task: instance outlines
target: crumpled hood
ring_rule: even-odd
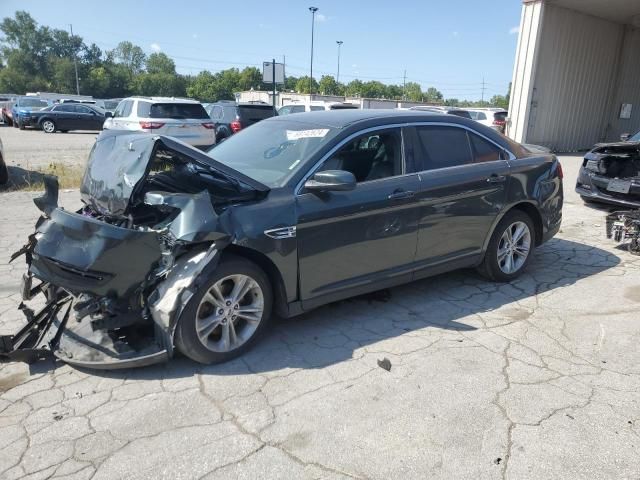
[[[268,187],[212,159],[199,150],[169,137],[149,134],[107,130],[99,136],[90,154],[85,173],[80,189],[82,201],[97,211],[103,214],[118,216],[124,215],[142,180],[148,175],[151,161],[159,148],[187,159],[196,169],[208,171],[224,184],[223,195],[231,199],[235,196],[245,197],[252,192],[269,192]]]

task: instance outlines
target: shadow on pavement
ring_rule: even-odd
[[[214,375],[238,375],[299,368],[306,369],[321,368],[351,359],[356,349],[404,335],[409,339],[415,332],[430,328],[461,332],[475,330],[479,328],[464,322],[473,321],[478,326],[478,315],[486,314],[490,319],[492,327],[526,320],[532,312],[519,306],[516,302],[553,290],[571,285],[583,279],[615,267],[621,261],[616,255],[598,248],[562,239],[554,239],[537,249],[526,274],[510,284],[497,284],[485,280],[472,270],[452,272],[391,289],[331,304],[299,317],[285,320],[275,320],[270,331],[253,349],[237,359],[220,365],[202,366],[179,355],[168,363],[135,370],[88,372],[96,375],[118,378],[154,379],[187,377],[199,373]]]
[[[28,170],[21,167],[13,166],[9,165],[8,168],[9,179],[7,183],[3,185],[0,185],[0,192],[27,189],[43,184],[44,173],[32,170]]]

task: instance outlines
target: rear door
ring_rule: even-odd
[[[509,174],[508,152],[473,130],[454,124],[432,124],[413,127],[408,133],[420,172],[421,188],[418,195],[421,206],[416,260],[421,268],[427,268],[445,262],[458,260],[472,263],[479,258],[485,240],[497,216],[503,209],[506,196],[506,187]]]
[[[410,280],[417,242],[417,225],[420,209],[416,194],[420,188],[420,178],[404,163],[401,128],[368,131],[349,139],[316,170],[346,170],[354,174],[358,182],[354,191],[314,193],[302,190],[296,197],[297,211],[297,230],[301,299],[305,308],[336,299]]]
[[[73,126],[75,121],[75,110],[73,104],[62,104],[53,107],[54,116],[53,117],[56,124],[57,129],[62,130],[70,130],[74,128]]]

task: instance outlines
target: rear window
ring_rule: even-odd
[[[139,102],[137,111],[138,117],[147,118],[161,118],[184,119],[208,119],[209,117],[202,104],[183,103],[155,103]]]
[[[274,116],[272,107],[264,105],[239,105],[238,108],[238,114],[241,120],[252,122],[256,122],[264,119],[269,118]]]
[[[508,114],[508,112],[497,112],[495,113],[494,114],[494,119],[495,121],[504,122],[506,121],[506,118]]]

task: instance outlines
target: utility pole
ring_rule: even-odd
[[[405,93],[406,89],[406,69],[404,70],[403,81],[403,91],[402,98],[404,101],[406,97]]]
[[[77,65],[77,60],[75,52],[74,53],[74,59],[73,57],[74,63],[75,75],[76,85],[76,89],[77,95],[80,95],[79,84],[78,72]],[[72,38],[73,36],[72,23],[71,25],[70,23],[70,34]]]
[[[309,11],[311,11],[312,15],[312,21],[311,44],[310,67],[310,76],[309,83],[310,99],[313,92],[313,61],[314,39],[314,32],[315,18],[315,14],[318,9],[317,7],[309,7]]]
[[[276,77],[275,58],[273,58],[272,61],[272,69],[273,91],[273,95],[272,99],[273,103],[273,110],[274,116],[277,115],[276,100],[277,91],[276,90]]]
[[[336,42],[338,46],[338,57],[337,72],[336,83],[339,83],[340,65],[340,55],[341,47],[344,42],[340,40],[338,41],[336,41]]]
[[[483,75],[482,84],[482,92],[481,101],[483,104],[484,100],[485,86],[485,79]]]

